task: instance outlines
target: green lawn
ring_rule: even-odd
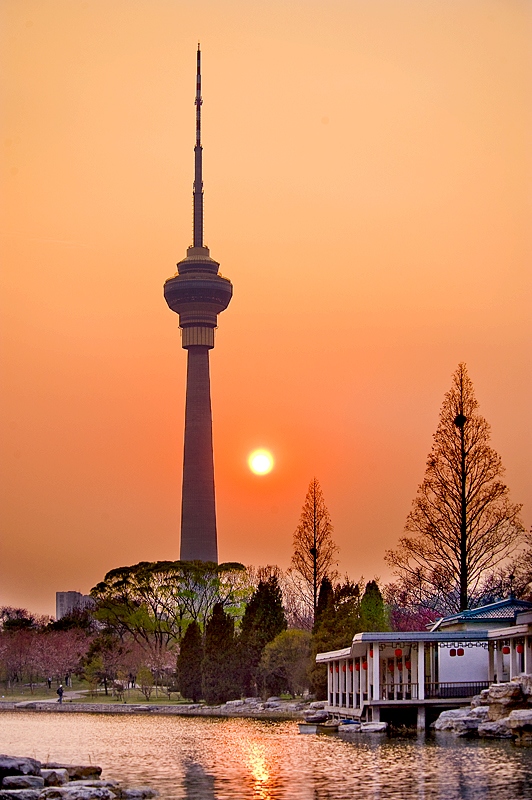
[[[73,686],[64,687],[65,692],[63,702],[68,703],[71,699],[68,694],[73,691],[82,693],[80,697],[72,698],[72,702],[81,703],[108,703],[113,704],[126,702],[136,704],[149,702],[151,704],[166,704],[173,705],[186,703],[179,696],[172,692],[171,701],[165,692],[159,689],[156,696],[154,689],[148,702],[139,689],[130,689],[125,691],[123,700],[118,701],[109,688],[109,694],[105,695],[104,687],[99,687],[96,694],[91,693],[87,682],[73,679]],[[50,690],[46,684],[39,684],[30,689],[29,685],[16,685],[10,688],[0,687],[0,701],[19,702],[35,700],[57,700],[57,685],[54,681]]]

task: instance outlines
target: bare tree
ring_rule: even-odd
[[[508,488],[501,480],[504,470],[500,456],[489,446],[490,426],[479,413],[473,386],[464,364],[460,364],[454,374],[450,391],[445,395],[431,453],[428,458],[425,476],[406,522],[405,531],[414,535],[401,538],[397,551],[388,551],[386,558],[403,585],[447,604],[447,610],[456,611],[468,608],[487,572],[513,552],[521,541],[523,529],[519,516],[521,506],[510,503]]]
[[[525,534],[523,541],[523,548],[510,559],[499,565],[484,579],[481,588],[483,599],[487,602],[492,602],[509,595],[513,595],[521,599],[532,600],[532,529]]]
[[[332,537],[333,528],[328,510],[325,504],[321,487],[317,479],[313,478],[310,483],[302,510],[299,523],[293,537],[294,552],[292,558],[293,571],[302,579],[303,591],[309,601],[313,617],[316,611],[319,587],[322,579],[326,574],[330,578],[336,577],[335,567],[337,563],[335,556],[338,549],[334,543]]]

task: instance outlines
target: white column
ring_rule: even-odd
[[[378,642],[373,642],[373,663],[372,667],[373,675],[373,700],[380,700],[380,659],[379,646]]]
[[[418,656],[419,648],[415,649],[411,645],[411,681],[412,685],[418,684]]]
[[[499,642],[496,643],[495,658],[496,671],[497,679],[497,683],[501,683],[503,678],[503,663],[502,644]]]
[[[516,644],[516,640],[511,638],[510,643],[510,680],[518,674],[517,659],[516,657],[517,655],[515,648]]]
[[[330,663],[326,663],[327,673],[327,704],[329,705],[330,703],[332,691],[332,675],[330,669]]]
[[[424,700],[425,696],[424,688],[425,680],[425,642],[419,642],[418,645],[417,671],[418,691],[418,700]]]
[[[347,696],[346,698],[347,690],[347,661],[342,661],[340,665],[340,701],[339,705],[345,707],[347,704]],[[345,697],[342,700],[342,694]]]
[[[532,637],[526,635],[524,643],[524,668],[525,674],[532,674]]]
[[[495,668],[494,651],[494,642],[488,642],[488,681],[493,684],[494,680]]]

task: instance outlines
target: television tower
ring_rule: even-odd
[[[210,257],[209,249],[203,244],[203,199],[201,121],[201,53],[199,43],[197,54],[195,167],[193,190],[193,245],[188,248],[186,257],[177,264],[177,273],[164,283],[164,297],[170,309],[179,314],[179,325],[182,330],[182,347],[187,350],[187,373],[182,500],[180,559],[218,562],[215,499],[209,364],[209,350],[214,347],[214,330],[217,326],[217,315],[227,307],[232,297],[232,283],[218,273],[219,264]]]

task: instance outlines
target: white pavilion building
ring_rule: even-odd
[[[469,705],[472,697],[495,682],[505,682],[520,674],[532,674],[532,604],[511,598],[439,620],[428,632],[365,632],[356,634],[350,646],[341,650],[317,654],[316,661],[327,666],[328,685],[326,710],[334,716],[402,722],[424,728],[429,718],[435,718],[441,711]]]

